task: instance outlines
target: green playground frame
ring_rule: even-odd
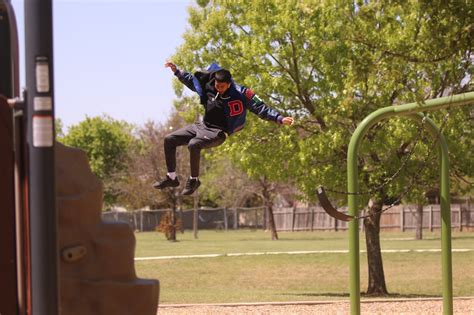
[[[444,137],[436,126],[433,121],[425,117],[421,112],[457,107],[474,103],[474,92],[461,94],[429,100],[422,103],[412,103],[396,106],[390,106],[378,109],[366,117],[357,127],[351,138],[347,154],[347,187],[349,193],[359,192],[358,173],[358,167],[357,163],[360,144],[364,136],[373,125],[382,120],[397,116],[405,116],[421,123],[424,118],[427,123],[423,124],[439,144],[440,166],[440,173],[441,227],[442,273],[443,314],[453,314],[452,271],[451,240],[451,215],[450,202],[448,146]],[[350,220],[349,225],[349,257],[350,263],[349,268],[350,274],[349,278],[350,306],[351,314],[360,314],[360,298],[359,225],[359,220]],[[348,194],[349,215],[357,216],[359,211],[357,194]]]

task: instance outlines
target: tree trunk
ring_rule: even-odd
[[[184,224],[182,223],[183,221],[183,212],[181,204],[180,205],[178,209],[179,215],[181,219],[180,230],[181,234],[184,234]]]
[[[171,197],[172,205],[172,210],[170,213],[169,227],[167,231],[167,239],[170,241],[177,241],[176,236],[176,228],[177,226],[176,221],[177,223],[176,211],[179,205],[178,198],[178,194],[176,189],[173,189],[170,196]]]
[[[272,237],[272,240],[278,240],[278,235],[276,229],[273,212],[273,206],[271,202],[268,207],[269,221],[270,228]]]
[[[273,204],[270,191],[272,188],[268,186],[272,185],[267,182],[266,178],[262,178],[260,182],[263,188],[262,195],[263,195],[264,203],[268,210],[269,222],[272,239],[273,240],[278,240],[278,236],[275,224],[273,210]]]
[[[193,215],[193,231],[194,239],[198,239],[198,221],[199,217],[198,213],[199,197],[198,192],[195,192],[193,201],[194,203],[193,208],[194,206]]]
[[[172,241],[176,241],[176,205],[174,204],[171,212],[170,225],[169,235],[168,240]]]
[[[369,207],[369,214],[374,214],[371,216],[363,219],[366,237],[366,241],[368,265],[368,284],[367,295],[378,296],[384,296],[389,294],[386,288],[380,242],[380,226],[381,210],[384,202],[373,202]]]
[[[417,205],[416,216],[416,240],[422,240],[423,222],[423,205],[424,204],[420,203]]]

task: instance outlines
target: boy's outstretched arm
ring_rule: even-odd
[[[294,119],[291,117],[285,117],[283,116],[275,110],[267,106],[250,88],[240,87],[242,91],[249,101],[249,110],[258,116],[262,119],[275,121],[278,123],[286,125],[291,125],[294,123]]]
[[[167,61],[164,66],[170,68],[173,73],[179,80],[181,82],[190,89],[195,92],[199,93],[196,89],[194,76],[190,73],[182,71],[180,71],[174,63],[170,61]]]

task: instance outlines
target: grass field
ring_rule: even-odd
[[[138,277],[160,279],[160,303],[213,303],[344,299],[348,299],[348,253],[321,253],[319,254],[242,256],[226,257],[153,260],[135,262]],[[154,232],[137,233],[136,257],[268,252],[335,250],[348,250],[348,232],[295,232],[279,233],[279,241],[271,241],[270,234],[262,231],[239,230],[223,232],[209,231],[199,231],[199,239],[194,239],[191,231],[177,235],[178,242],[168,242],[162,234]],[[407,253],[383,253],[383,259],[387,288],[392,297],[441,297],[441,252],[409,252]],[[474,252],[453,252],[453,284],[454,296],[474,296]],[[418,241],[412,239],[415,233],[409,232],[401,233],[381,232],[382,250],[395,249],[440,249],[440,233],[424,232],[424,240]],[[474,249],[474,232],[453,232],[452,249]],[[361,252],[361,288],[363,292],[367,285],[367,271],[366,254]],[[360,233],[360,249],[365,250],[365,235]]]

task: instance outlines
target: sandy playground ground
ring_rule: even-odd
[[[167,314],[248,314],[286,314],[336,314],[340,315],[345,314],[350,314],[350,305],[348,301],[335,302],[333,301],[323,301],[319,302],[273,303],[264,305],[260,303],[236,304],[206,305],[160,305],[158,314],[162,315]],[[443,304],[442,299],[409,299],[405,300],[396,300],[362,301],[361,306],[361,314],[421,314],[425,315],[432,314],[443,314]],[[474,315],[474,297],[469,297],[465,298],[455,298],[453,304],[453,314],[463,314]]]

